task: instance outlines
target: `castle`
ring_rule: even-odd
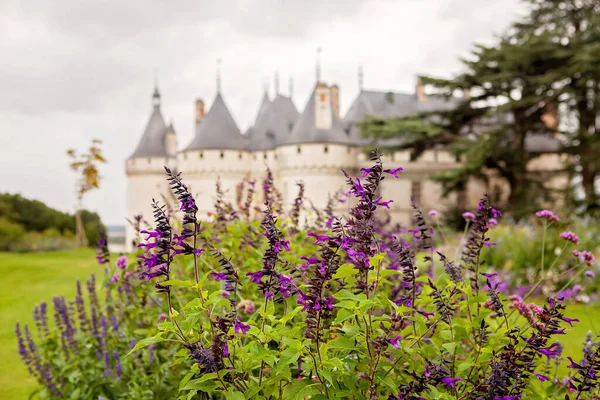
[[[237,185],[246,178],[261,182],[269,166],[286,205],[291,205],[298,192],[297,181],[305,182],[305,197],[319,210],[325,206],[329,196],[347,185],[341,168],[356,176],[360,168],[369,167],[371,163],[360,147],[368,144],[361,136],[357,123],[369,116],[398,117],[422,111],[454,107],[461,98],[447,99],[427,94],[421,82],[417,83],[414,93],[400,93],[364,90],[359,80],[360,91],[344,116],[340,115],[340,87],[329,84],[317,80],[305,106],[300,113],[290,98],[278,93],[271,99],[265,91],[253,125],[245,133],[241,133],[219,89],[210,108],[205,114],[205,103],[199,99],[195,101],[195,137],[185,148],[177,151],[177,135],[172,125],[167,125],[161,113],[161,98],[157,88],[152,95],[152,111],[138,146],[126,162],[128,185],[127,218],[142,214],[149,222],[152,217],[151,199],[161,200],[161,195],[168,196],[169,188],[165,177],[164,166],[183,172],[185,181],[196,200],[200,215],[206,215],[213,210],[216,182],[219,177],[226,199],[233,202]],[[410,160],[409,151],[386,152],[386,146],[398,144],[393,140],[378,143],[388,168],[404,167],[398,179],[384,179],[380,193],[384,200],[393,200],[389,211],[393,220],[407,224],[412,216],[410,197],[424,210],[434,208],[440,211],[449,207],[473,208],[484,191],[496,191],[499,197],[507,198],[506,184],[491,175],[487,181],[472,179],[463,192],[442,198],[440,184],[427,179],[431,174],[456,168],[461,161],[443,148],[427,150],[418,159]],[[547,174],[550,187],[566,187],[568,177],[560,171],[565,161],[558,140],[532,135],[526,143],[528,151],[542,154],[531,162],[530,169],[533,173]],[[126,244],[130,246],[133,230],[128,225]]]

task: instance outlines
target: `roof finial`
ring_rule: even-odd
[[[278,71],[275,71],[274,81],[274,85],[275,95],[276,97],[279,93],[279,76]]]
[[[363,81],[364,77],[362,65],[359,65],[358,70],[358,83],[359,91],[362,91],[363,89]]]
[[[289,79],[289,94],[290,100],[293,96],[293,79],[291,76]]]
[[[321,51],[322,51],[321,47],[319,47],[317,48],[316,67],[316,78],[317,82],[319,82],[321,78]]]
[[[221,58],[218,58],[217,61],[216,81],[216,85],[217,93],[220,93],[221,89],[221,65],[222,61]]]

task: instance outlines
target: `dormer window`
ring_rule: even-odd
[[[297,154],[301,154],[301,148],[299,145],[297,148]]]
[[[324,153],[326,153],[327,155],[328,151],[328,146],[324,146]]]
[[[220,153],[220,158],[223,159],[224,159],[224,153],[222,150]]]
[[[201,159],[205,158],[203,156],[203,152],[200,152],[199,155],[200,159]]]

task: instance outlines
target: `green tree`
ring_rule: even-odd
[[[432,146],[445,145],[465,162],[458,168],[434,177],[442,183],[446,192],[464,189],[466,183],[472,176],[487,180],[491,173],[507,180],[510,188],[509,203],[514,213],[522,215],[530,211],[541,193],[546,193],[542,177],[529,175],[527,168],[528,163],[541,154],[527,151],[526,143],[529,135],[550,137],[555,132],[544,123],[542,116],[552,111],[553,103],[545,101],[551,88],[543,78],[555,65],[562,62],[561,55],[556,53],[553,44],[543,37],[529,37],[521,41],[509,36],[500,39],[498,44],[490,46],[476,45],[469,59],[463,59],[465,72],[451,79],[439,79],[425,76],[419,77],[425,85],[435,88],[437,94],[457,101],[456,107],[443,111],[432,111],[395,119],[371,118],[362,124],[363,134],[374,139],[402,136],[403,141],[399,148],[410,148],[414,157]],[[455,95],[461,90],[464,94],[459,101]]]
[[[557,50],[563,54],[563,62],[557,68],[553,68],[548,80],[552,81],[554,90],[553,96],[556,102],[561,105],[569,124],[565,124],[563,131],[569,142],[568,151],[572,154],[581,177],[582,188],[585,195],[584,201],[587,209],[599,207],[598,189],[594,183],[600,178],[600,138],[598,118],[600,114],[600,3],[596,0],[526,0],[530,11],[526,18],[514,25],[514,35],[523,40],[532,37],[546,37],[553,43]]]

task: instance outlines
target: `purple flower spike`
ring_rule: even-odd
[[[120,256],[119,256],[116,262],[116,265],[118,268],[123,270],[127,268],[127,257],[123,255],[122,255]]]
[[[113,275],[110,280],[111,283],[117,283],[119,281],[120,277],[121,276],[117,273]]]
[[[434,313],[433,312],[429,313],[431,312],[422,311],[418,311],[418,313],[426,317],[426,318],[429,322],[431,316],[434,316]]]
[[[308,235],[310,237],[314,237],[316,241],[316,242],[313,243],[316,244],[323,242],[327,242],[330,238],[329,236],[325,235],[319,235],[313,232],[309,232]]]
[[[363,178],[365,178],[372,172],[372,168],[360,168],[360,170],[363,174],[362,175]]]
[[[569,324],[572,328],[573,326],[572,322],[580,322],[580,320],[578,319],[574,319],[568,318],[563,316],[561,319],[565,322]]]
[[[216,280],[219,281],[224,281],[227,279],[227,275],[225,273],[213,272],[215,271],[211,272],[211,276]]]
[[[395,178],[399,178],[398,173],[399,172],[403,171],[403,168],[399,167],[398,168],[392,169],[387,169],[383,171],[390,174]]]

